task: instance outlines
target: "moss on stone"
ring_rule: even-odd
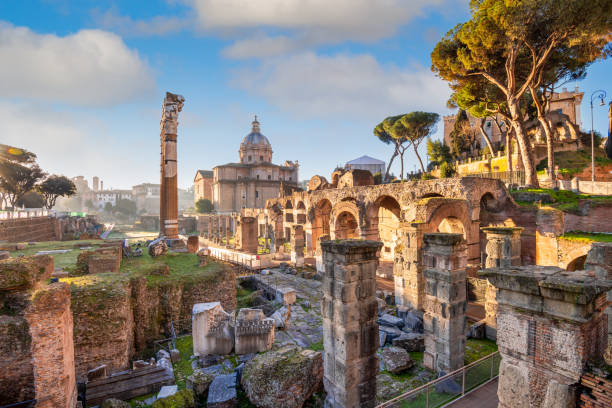
[[[151,405],[151,408],[195,408],[195,397],[193,391],[188,389],[184,389],[179,391],[175,394],[171,396],[157,400]]]

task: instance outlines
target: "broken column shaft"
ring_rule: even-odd
[[[378,261],[376,254],[383,244],[375,241],[365,241],[347,240],[345,241],[325,241],[321,243],[325,265],[325,274],[323,280],[323,298],[322,303],[324,354],[324,385],[327,393],[326,406],[335,408],[362,407],[367,408],[376,406],[376,378],[379,366],[376,354],[379,345],[378,326],[376,322],[378,303],[375,295],[376,283],[376,272]]]
[[[296,267],[304,267],[304,230],[302,226],[293,224],[291,227],[290,239],[291,251],[291,263]]]
[[[423,235],[424,245],[423,252],[424,276],[426,280],[425,286],[424,313],[425,349],[423,365],[437,372],[450,372],[461,368],[464,364],[466,334],[467,324],[465,315],[466,307],[466,276],[467,248],[462,234],[431,233]]]
[[[161,173],[160,190],[161,194],[160,201],[160,236],[164,236],[169,239],[178,239],[178,196],[177,173],[177,138],[178,114],[181,110],[185,99],[181,96],[167,92],[162,106],[161,131]]]
[[[480,229],[487,235],[485,268],[493,268],[515,266],[521,266],[521,233],[524,228],[516,227],[484,227]],[[492,340],[496,340],[497,322],[497,291],[493,285],[487,283],[485,298],[485,311],[486,337]]]

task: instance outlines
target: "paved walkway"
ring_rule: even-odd
[[[448,408],[497,408],[498,404],[497,390],[498,384],[498,380],[497,378],[484,386],[476,390],[462,398],[446,406]]]

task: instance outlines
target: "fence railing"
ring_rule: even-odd
[[[0,211],[0,219],[4,220],[15,219],[35,218],[38,217],[51,216],[55,215],[56,212],[53,210],[44,209],[40,208],[30,209],[8,210],[4,210]]]
[[[505,184],[516,184],[521,186],[525,184],[525,175],[523,171],[506,171],[502,172],[493,172],[477,173],[461,175],[464,177],[469,177],[490,178],[502,180]]]
[[[385,408],[389,407],[398,408],[436,408],[441,407],[458,398],[484,385],[498,376],[499,372],[499,366],[501,359],[499,352],[495,352],[461,368],[437,379],[398,396],[377,406],[376,408]]]

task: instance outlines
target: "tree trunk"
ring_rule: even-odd
[[[426,171],[425,170],[425,168],[418,152],[417,146],[414,144],[413,143],[413,147],[416,155],[421,167],[423,175]]]
[[[523,165],[525,172],[525,184],[530,187],[539,187],[539,184],[536,171],[530,144],[523,127],[523,121],[521,117],[519,105],[517,100],[512,98],[507,99],[508,106],[511,116],[511,123],[515,131],[518,147],[521,154]]]
[[[530,91],[533,100],[536,107],[537,112],[538,120],[544,131],[547,147],[548,173],[551,181],[554,181],[554,174],[553,170],[554,166],[553,143],[552,131],[550,125],[546,119],[543,106],[542,105],[537,94],[535,87],[530,86]]]
[[[387,167],[384,180],[387,181],[389,180],[389,176],[390,168],[392,164],[393,161],[398,154],[398,148],[396,144],[395,149],[395,150],[391,158]]]
[[[481,119],[479,127],[481,135],[484,138],[487,145],[489,148],[491,156],[495,156],[495,151],[493,147],[492,143],[484,128],[485,119]]]
[[[506,149],[506,154],[508,169],[509,171],[513,171],[512,154],[512,137],[511,130],[507,129],[505,133]]]
[[[403,150],[400,152],[401,168],[400,178],[403,183],[404,179],[404,151],[406,150]]]

